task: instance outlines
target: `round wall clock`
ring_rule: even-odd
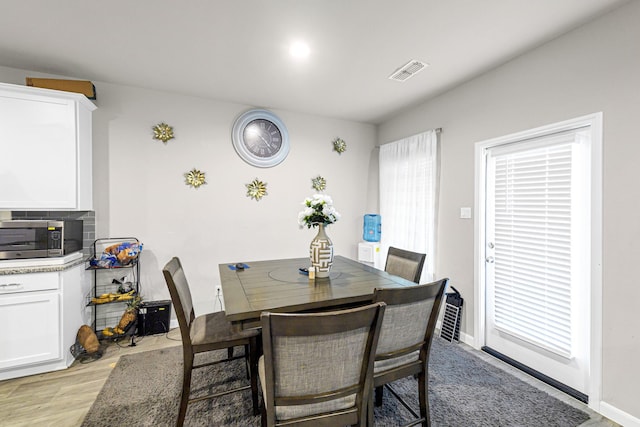
[[[252,109],[239,116],[234,123],[232,131],[232,140],[235,150],[242,159],[253,166],[266,168],[275,166],[283,161],[289,153],[289,143],[288,132],[283,122],[274,114],[268,110],[258,109]]]

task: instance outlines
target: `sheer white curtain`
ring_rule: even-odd
[[[437,195],[437,133],[434,129],[429,131],[380,146],[379,163],[380,212],[382,225],[381,241],[382,259],[386,259],[387,247],[392,246],[416,252],[427,253],[420,284],[433,281],[435,246],[435,226]]]

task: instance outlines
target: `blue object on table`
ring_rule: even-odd
[[[308,269],[308,268],[304,267],[306,268],[299,268],[299,270],[300,274],[307,275],[309,274]]]
[[[229,264],[228,267],[231,270],[237,270],[241,271],[245,269],[250,268],[250,266],[244,263],[239,263],[235,264]]]

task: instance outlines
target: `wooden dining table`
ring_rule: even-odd
[[[235,269],[236,263],[227,263],[219,264],[220,277],[227,319],[233,324],[243,329],[260,327],[260,314],[265,311],[295,313],[336,309],[364,304],[372,300],[374,288],[394,288],[416,285],[412,282],[342,256],[336,256],[328,278],[309,279],[308,275],[302,274],[299,269],[309,265],[309,258],[279,259],[243,263],[246,267],[242,269]]]

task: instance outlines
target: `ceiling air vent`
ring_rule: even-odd
[[[399,68],[391,74],[388,78],[396,81],[403,82],[416,74],[420,71],[429,65],[417,60],[411,60],[406,64]]]

